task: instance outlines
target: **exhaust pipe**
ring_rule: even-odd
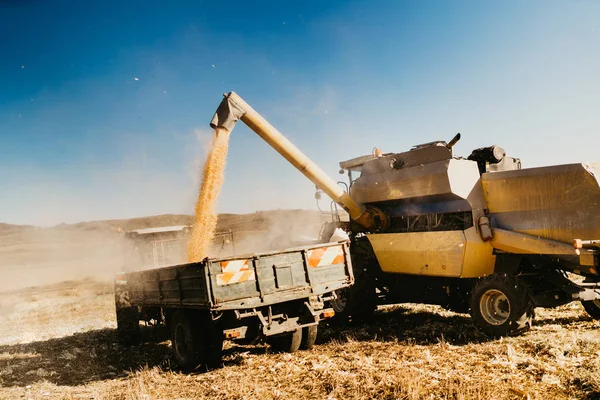
[[[236,122],[240,119],[251,129],[317,186],[346,211],[352,219],[367,229],[374,229],[382,226],[388,220],[380,211],[374,208],[367,208],[353,199],[344,191],[321,169],[304,154],[282,134],[268,122],[239,96],[235,92],[225,94],[223,99],[211,121],[210,126],[214,129],[221,128],[231,132]]]

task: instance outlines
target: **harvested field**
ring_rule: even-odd
[[[0,398],[65,399],[285,399],[289,398],[358,399],[380,398],[419,399],[435,398],[464,399],[600,399],[600,322],[589,318],[578,303],[551,310],[538,309],[536,322],[532,330],[523,336],[491,340],[476,331],[468,316],[450,312],[434,306],[406,305],[380,308],[372,325],[350,327],[322,327],[317,345],[312,351],[289,354],[275,354],[265,345],[241,346],[227,342],[223,368],[205,373],[182,374],[171,368],[168,343],[164,330],[144,329],[145,343],[138,347],[120,348],[116,340],[112,286],[107,283],[84,280],[0,294]]]

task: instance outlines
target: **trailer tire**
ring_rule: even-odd
[[[496,337],[518,334],[527,330],[531,327],[534,316],[534,303],[528,287],[521,279],[505,274],[493,274],[481,279],[476,283],[471,296],[471,315],[475,325],[489,336]]]
[[[178,310],[173,315],[170,322],[170,328],[173,358],[181,370],[186,371],[191,371],[195,369],[200,365],[204,365],[206,362],[205,338],[200,327],[198,320],[192,312],[186,312],[182,310]]]
[[[137,307],[128,307],[124,308],[116,308],[117,331],[117,335],[119,343],[124,346],[131,346],[139,344],[141,341],[141,336],[139,322],[139,315]]]
[[[600,319],[600,300],[596,300],[582,301],[581,303],[586,312],[594,319]]]
[[[302,338],[300,346],[300,350],[311,350],[314,346],[316,341],[318,330],[318,325],[312,325],[302,329]]]
[[[217,368],[222,366],[223,345],[224,339],[223,331],[220,326],[208,318],[207,326],[208,326],[205,339],[206,359],[206,366],[209,368]]]
[[[293,353],[299,349],[302,341],[303,333],[303,329],[297,329],[291,333],[287,333],[269,338],[268,342],[275,352],[284,352]]]

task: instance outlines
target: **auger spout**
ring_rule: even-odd
[[[340,188],[335,181],[331,178],[283,135],[240,97],[234,91],[224,95],[224,99],[219,106],[210,124],[213,129],[222,128],[231,132],[237,121],[241,120],[251,129],[317,186],[346,211],[354,221],[367,229],[374,229],[381,225],[384,217],[379,210],[367,208],[350,197],[350,195]]]

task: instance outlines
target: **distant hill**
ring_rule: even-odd
[[[115,230],[119,228],[125,231],[148,228],[177,225],[192,225],[194,221],[194,216],[182,214],[165,214],[153,216],[125,219],[90,221],[71,224],[62,224],[47,228],[41,228],[29,225],[17,225],[0,223],[0,232],[4,234],[9,233],[14,233],[25,230],[72,230],[95,231]],[[236,214],[226,213],[218,215],[218,230],[225,230],[240,231],[268,229],[274,222],[280,221],[284,224],[292,224],[303,221],[313,222],[329,220],[332,216],[313,210],[269,210],[245,214]]]
[[[0,233],[8,233],[25,230],[32,229],[36,228],[35,227],[30,225],[17,225],[2,223],[0,223]]]

